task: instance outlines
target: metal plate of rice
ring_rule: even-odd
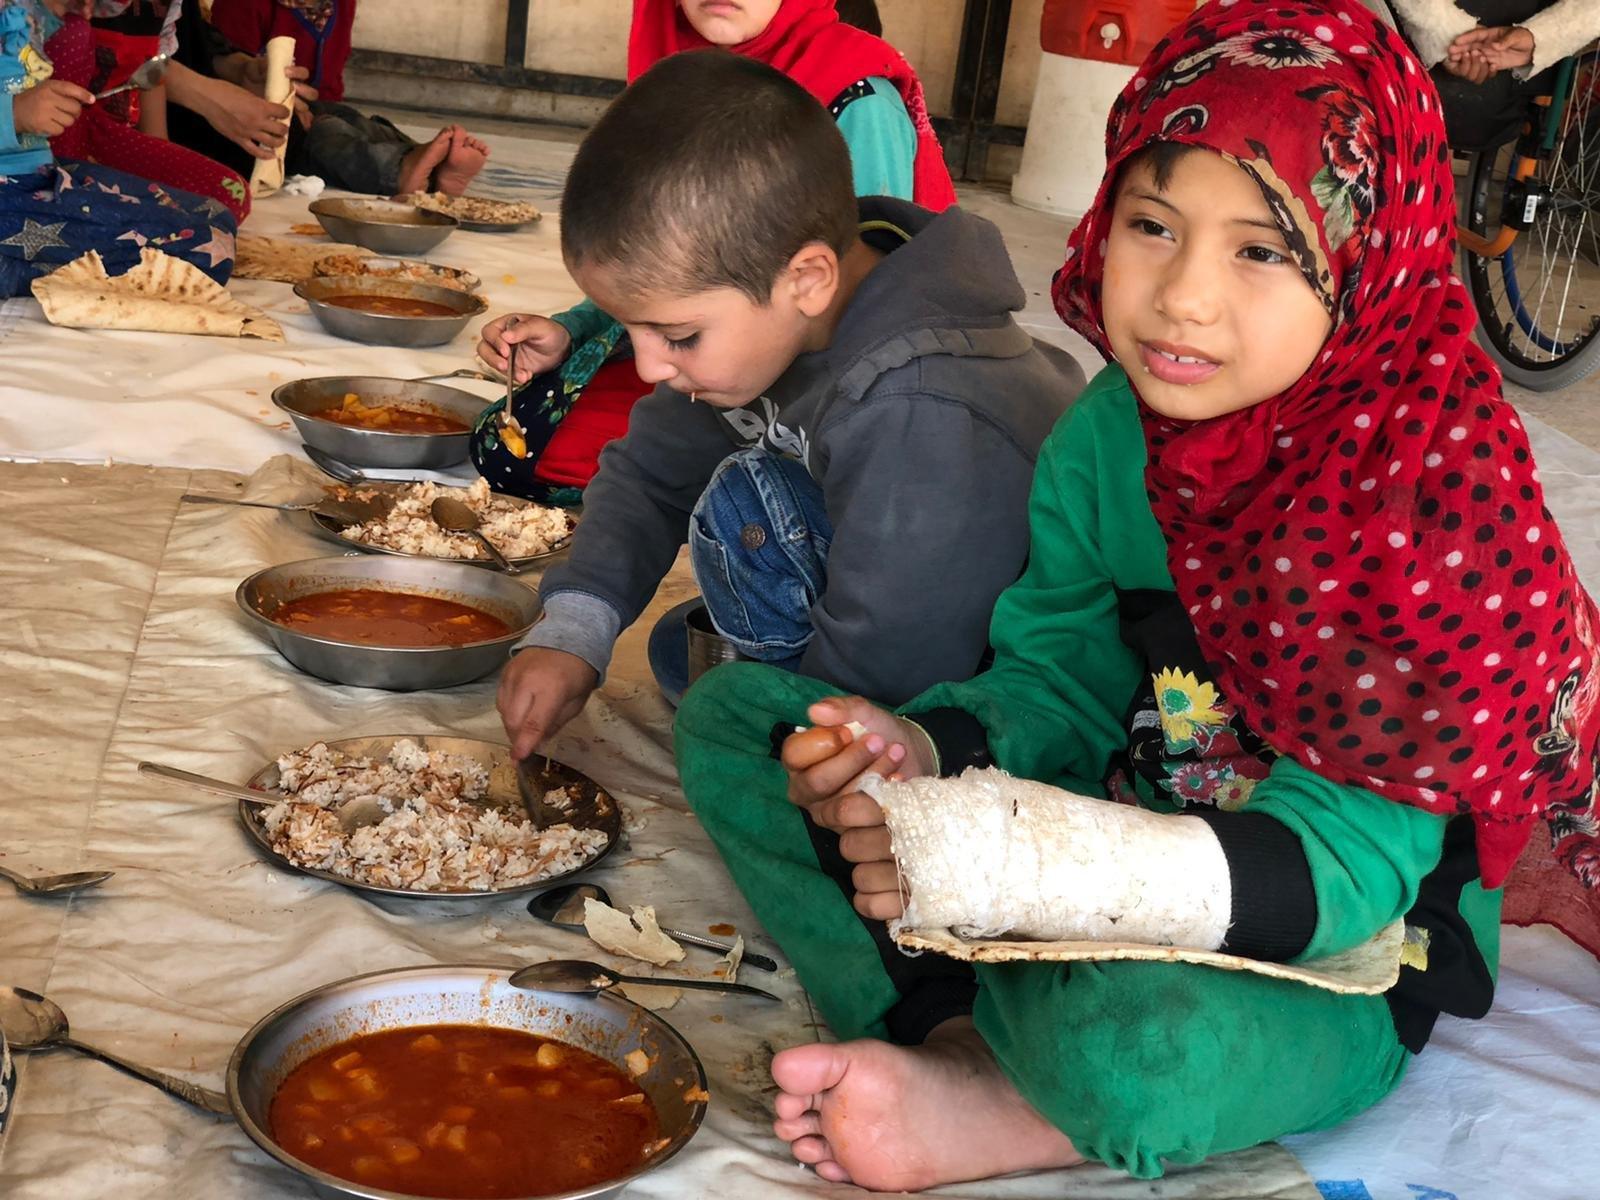
[[[295,792],[309,796],[320,781],[325,788],[339,786],[307,756],[319,745],[346,759],[371,759],[374,782],[387,779],[367,794],[411,794],[410,784],[423,779],[419,792],[443,796],[448,807],[439,812],[431,805],[404,807],[379,825],[345,835],[314,818],[291,827],[289,816],[275,816],[284,805],[266,808],[240,802],[237,814],[248,836],[265,856],[286,869],[377,895],[446,900],[513,895],[540,888],[598,865],[615,846],[621,835],[621,812],[615,800],[587,776],[553,759],[546,780],[594,802],[561,806],[594,815],[566,831],[518,829],[530,816],[518,788],[516,765],[507,746],[472,739],[427,735],[362,736],[293,749],[260,769],[246,782],[249,787],[272,791],[283,786],[280,762],[299,772]],[[440,753],[470,761],[462,772],[437,768]],[[481,787],[483,797],[449,804],[454,794]],[[397,751],[405,769],[388,763],[398,744],[415,743]],[[530,835],[541,839],[531,854]]]

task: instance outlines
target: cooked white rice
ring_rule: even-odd
[[[429,481],[406,486],[392,510],[384,518],[344,528],[341,537],[383,549],[442,558],[479,559],[488,557],[476,539],[467,534],[446,532],[433,520],[430,509],[433,500],[444,495],[464,502],[480,517],[482,533],[509,559],[526,558],[550,552],[568,537],[573,523],[565,510],[515,500],[492,493],[482,477],[467,488],[452,488]]]
[[[489,891],[533,883],[577,868],[604,849],[605,834],[561,824],[540,832],[523,816],[480,803],[488,793],[488,772],[482,764],[467,756],[425,750],[410,739],[401,739],[382,763],[337,752],[322,742],[279,757],[280,787],[292,796],[263,811],[262,824],[275,851],[298,866],[330,872],[363,883],[415,891]],[[375,796],[387,816],[380,822],[345,834],[334,811],[346,802]]]

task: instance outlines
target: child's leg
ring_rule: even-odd
[[[688,539],[692,566],[713,626],[746,657],[794,670],[813,632],[809,611],[825,588],[827,553],[834,533],[818,486],[801,463],[757,448],[734,453],[720,465],[692,514]],[[670,696],[681,692],[686,679],[686,608],[665,615],[652,635],[652,660],[659,683]]]
[[[247,180],[233,170],[191,149],[149,135],[102,112],[86,111],[78,122],[89,131],[86,157],[92,162],[204,198],[209,198],[225,206],[239,224],[249,215],[251,201]]]
[[[859,920],[847,897],[848,867],[837,855],[837,837],[811,827],[802,810],[786,801],[784,769],[771,755],[770,732],[777,721],[807,723],[807,706],[839,690],[820,681],[750,662],[719,667],[699,680],[685,697],[674,727],[677,761],[686,797],[757,916],[793,962],[825,1019],[841,1038],[871,1037],[916,1042],[943,1019],[970,1012],[974,985],[971,969],[936,956],[907,957],[888,943],[883,924]]]
[[[785,797],[784,770],[768,756],[770,724],[805,721],[806,706],[836,690],[819,682],[754,664],[735,664],[712,671],[687,694],[674,731],[684,792],[759,918],[784,949],[832,1030],[843,1039],[880,1039],[786,1050],[773,1065],[781,1088],[779,1129],[805,1161],[834,1165],[823,1173],[875,1187],[918,1188],[1034,1165],[1065,1164],[1081,1153],[1142,1176],[1294,1132],[1331,1125],[1377,1102],[1399,1081],[1407,1062],[1383,997],[1346,997],[1265,977],[1183,965],[1129,963],[978,966],[975,993],[962,965],[931,955],[907,959],[887,944],[882,923],[859,919],[847,900],[847,881],[830,874],[826,845]],[[879,1124],[874,1139],[846,1139],[847,1111],[856,1128]],[[895,1173],[908,1161],[922,1174]]]
[[[31,176],[0,180],[0,296],[23,295],[32,280],[95,249],[112,275],[123,273],[138,263],[141,249],[147,245],[192,263],[219,283],[226,283],[232,270],[236,220],[220,202],[167,188],[150,181],[93,164],[62,161]]]
[[[446,159],[449,148],[448,138],[437,138],[425,148],[421,147],[391,123],[364,115],[345,104],[318,102],[313,105],[313,121],[303,140],[303,161],[309,171],[323,178],[330,187],[366,194],[393,195],[401,189],[402,163],[422,148],[435,152],[433,161],[425,165],[428,174]]]

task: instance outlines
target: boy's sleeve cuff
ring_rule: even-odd
[[[1317,901],[1310,866],[1298,837],[1283,823],[1263,813],[1187,808],[1183,814],[1206,821],[1221,846],[1230,872],[1231,922],[1220,950],[1260,961],[1283,962],[1294,960],[1312,942],[1318,919]]]
[[[21,148],[20,137],[15,128],[13,110],[13,95],[0,87],[0,153],[16,151]]]
[[[621,620],[616,610],[606,601],[596,596],[576,591],[558,593],[544,597],[544,616],[514,648],[514,652],[535,647],[551,648],[575,655],[593,667],[603,683],[616,640],[621,631]]]
[[[995,765],[989,746],[987,730],[977,718],[961,709],[947,707],[900,714],[928,735],[936,757],[936,773],[942,778],[958,776],[969,767],[987,767]]]

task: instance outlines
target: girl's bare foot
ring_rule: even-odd
[[[943,1024],[921,1047],[900,1047],[876,1040],[808,1045],[785,1050],[773,1058],[772,1074],[779,1087],[774,1128],[799,1162],[812,1164],[820,1177],[879,1191],[916,1191],[949,1183],[988,1178],[1019,1171],[1075,1165],[1083,1161],[1066,1136],[1030,1107],[1007,1079],[968,1019]]]
[[[445,161],[451,150],[452,131],[460,127],[451,126],[443,129],[428,143],[418,146],[409,152],[402,158],[396,195],[430,191],[433,174]]]
[[[439,167],[435,183],[436,190],[451,195],[460,195],[464,193],[472,179],[479,173],[489,157],[489,148],[483,141],[469,134],[459,125],[452,128],[450,148],[444,163]]]

